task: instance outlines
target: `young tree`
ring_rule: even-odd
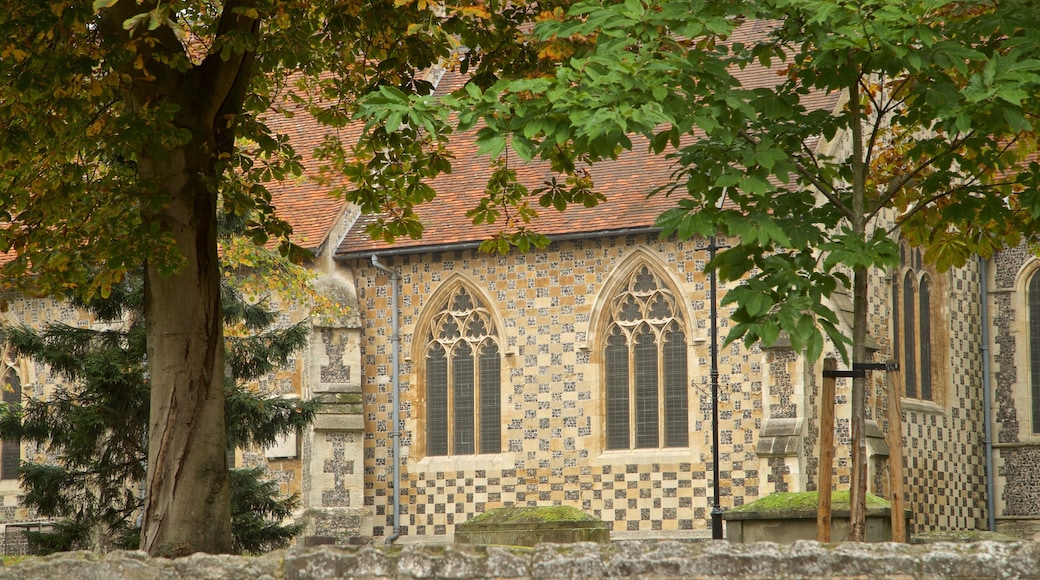
[[[1040,168],[1035,160],[1040,109],[1040,14],[1029,0],[759,0],[735,3],[694,0],[647,0],[619,2],[583,1],[537,26],[535,36],[555,49],[558,66],[541,78],[503,79],[485,90],[471,86],[442,102],[458,114],[454,131],[476,127],[481,151],[495,158],[508,146],[523,160],[542,159],[572,176],[540,193],[542,204],[563,208],[572,200],[594,200],[594,185],[575,177],[573,162],[611,159],[637,143],[676,161],[674,180],[656,195],[675,195],[677,205],[658,219],[664,233],[686,238],[722,233],[740,240],[710,264],[723,279],[744,281],[726,294],[725,302],[736,306],[728,341],[773,343],[782,332],[812,359],[819,358],[827,338],[852,363],[868,362],[868,272],[893,266],[899,256],[891,233],[895,227],[941,269],[963,264],[973,255],[989,256],[996,248],[1038,238]],[[865,437],[866,378],[855,378],[852,387],[853,539],[863,539],[866,481]],[[445,135],[452,130],[442,109],[386,86],[364,108],[372,126],[393,125],[403,110],[429,110]],[[843,335],[836,315],[824,302],[840,285],[852,290],[854,306],[851,340]],[[490,207],[525,207],[524,194],[500,195]],[[842,96],[839,110],[823,110],[820,97]],[[494,211],[473,211],[475,220],[498,217]],[[501,240],[523,246],[531,238],[521,235]],[[822,140],[848,146],[829,149],[817,147]],[[518,190],[499,186],[488,193]]]
[[[141,549],[170,557],[197,551],[231,551],[230,485],[224,463],[224,361],[216,235],[218,206],[228,214],[251,215],[250,232],[256,242],[288,236],[288,225],[276,218],[264,182],[299,174],[301,168],[293,147],[263,124],[263,112],[291,101],[304,104],[324,122],[339,128],[350,118],[358,96],[384,84],[417,91],[416,72],[453,57],[486,87],[501,68],[521,69],[538,65],[537,43],[530,42],[523,26],[565,0],[554,0],[493,7],[476,0],[432,4],[421,0],[156,0],[81,0],[47,3],[17,0],[0,13],[0,126],[4,143],[0,156],[0,251],[17,251],[17,259],[3,266],[3,286],[42,294],[108,296],[115,284],[144,263],[144,318],[151,392],[147,489]],[[342,156],[341,143],[332,138],[325,153]],[[458,54],[459,42],[472,50]]]
[[[144,324],[141,318],[143,291],[139,276],[134,276],[114,286],[109,297],[76,304],[90,312],[107,330],[80,328],[54,322],[39,331],[25,326],[4,328],[6,339],[16,353],[52,367],[69,382],[42,398],[29,398],[22,407],[5,407],[0,416],[0,437],[33,443],[47,458],[47,463],[25,462],[21,469],[25,506],[42,516],[57,519],[53,532],[32,533],[32,542],[41,553],[94,547],[134,549],[139,542],[139,523],[146,463],[149,392],[145,360]],[[224,286],[224,323],[241,329],[240,336],[226,339],[230,373],[225,382],[229,448],[271,445],[281,435],[300,430],[312,420],[318,403],[265,397],[244,385],[283,365],[305,344],[307,329],[305,324],[273,329],[276,314],[267,310],[263,303],[247,304],[235,289]],[[262,467],[230,470],[233,543],[235,552],[256,552],[285,547],[302,526],[280,523],[297,507],[297,497],[279,498],[277,482],[265,480]]]

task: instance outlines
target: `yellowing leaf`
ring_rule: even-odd
[[[104,121],[102,119],[98,119],[98,120],[92,123],[87,127],[86,132],[87,135],[92,137],[98,135],[101,131],[104,125]]]
[[[116,4],[119,0],[95,0],[93,4],[93,9],[95,13],[105,8],[108,8]]]
[[[29,56],[29,52],[25,51],[13,46],[7,46],[0,54],[1,59],[14,58],[18,62],[22,62]]]

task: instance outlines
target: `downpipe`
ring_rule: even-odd
[[[980,290],[981,302],[981,344],[980,348],[982,357],[983,383],[984,435],[985,470],[987,507],[987,523],[989,531],[996,531],[995,524],[995,495],[993,457],[993,448],[991,406],[991,357],[989,341],[988,277],[986,259],[980,256],[979,261]]]
[[[392,327],[391,342],[392,346],[391,361],[392,391],[392,427],[389,435],[392,440],[392,449],[393,459],[392,463],[393,507],[393,526],[392,533],[386,537],[385,544],[392,544],[401,536],[400,515],[400,442],[401,437],[400,424],[400,331],[399,308],[400,278],[399,272],[380,263],[377,255],[373,254],[371,258],[372,265],[379,270],[389,274],[391,286],[391,323]]]

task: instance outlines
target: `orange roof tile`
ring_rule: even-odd
[[[617,160],[596,163],[590,170],[596,189],[608,199],[591,209],[575,204],[561,213],[552,208],[541,208],[534,197],[529,202],[538,210],[538,217],[528,226],[534,231],[550,237],[620,233],[625,231],[652,229],[658,215],[677,204],[674,199],[661,194],[648,197],[656,188],[668,184],[675,166],[663,156],[650,153],[645,139],[634,137],[632,150],[623,152]],[[502,230],[502,223],[475,225],[465,214],[482,198],[490,171],[488,158],[476,155],[475,131],[454,136],[450,147],[455,156],[451,174],[440,176],[430,183],[438,197],[416,209],[425,227],[422,239],[399,238],[392,244],[370,238],[365,228],[376,216],[362,215],[343,239],[336,251],[337,258],[349,258],[379,252],[415,252],[462,245],[474,245],[493,236]],[[522,164],[518,162],[515,167],[519,181],[533,191],[553,176],[548,164],[537,162]],[[775,70],[762,67],[750,67],[736,74],[745,87],[773,86],[781,81]],[[744,25],[731,41],[764,36],[775,24],[757,20]],[[805,103],[809,107],[832,108],[837,105],[840,95],[816,94]],[[463,80],[460,75],[447,73],[441,82],[438,93],[459,86]]]
[[[287,115],[273,110],[264,116],[264,120],[273,131],[288,136],[304,167],[303,176],[294,179],[290,177],[281,182],[275,181],[267,184],[277,215],[293,226],[292,242],[314,251],[325,243],[333,227],[346,208],[346,202],[330,194],[335,184],[324,183],[318,179],[320,163],[313,152],[333,130],[318,123],[303,107],[290,103],[283,103],[282,107],[292,115]],[[348,146],[357,140],[357,136],[343,137],[344,143]]]

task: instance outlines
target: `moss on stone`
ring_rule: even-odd
[[[599,521],[592,516],[572,506],[515,506],[490,509],[472,518],[459,526],[465,526],[469,524],[489,525],[558,522],[572,522]]]
[[[605,523],[571,506],[548,506],[528,507],[493,508],[455,527],[455,542],[461,544],[532,546],[542,543],[609,542],[609,529]]]
[[[731,513],[760,512],[772,513],[815,512],[818,507],[819,496],[818,492],[779,492],[771,494],[744,505],[727,510]],[[833,492],[831,496],[832,511],[850,510],[850,494],[848,490]],[[867,508],[887,508],[891,505],[887,500],[871,494],[867,494]]]

